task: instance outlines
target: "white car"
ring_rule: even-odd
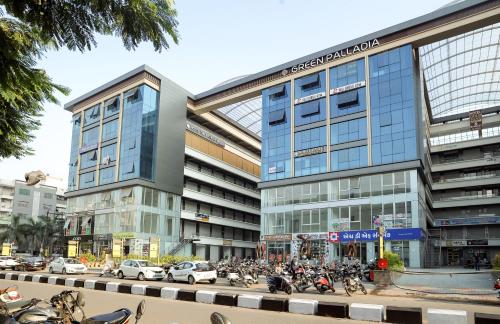
[[[215,284],[217,277],[217,273],[215,269],[209,265],[208,261],[185,261],[187,262],[182,262],[170,268],[167,277],[168,282],[182,281],[186,281],[190,284],[194,284],[201,281],[207,281],[211,284]]]
[[[165,273],[163,269],[146,260],[124,260],[121,264],[118,270],[117,276],[121,279],[125,277],[134,277],[142,281],[146,279],[152,280],[156,280],[160,281],[165,277]]]
[[[0,269],[4,270],[6,269],[10,269],[14,270],[17,265],[19,264],[13,257],[7,256],[0,256]]]
[[[53,273],[72,274],[85,274],[87,271],[87,267],[83,264],[77,259],[71,258],[64,258],[60,257],[53,260],[49,265],[49,273]]]

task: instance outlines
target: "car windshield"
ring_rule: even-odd
[[[137,261],[141,267],[155,267],[156,265],[148,261]]]
[[[196,268],[197,270],[206,271],[211,271],[212,269],[212,267],[207,263],[198,263],[196,264]]]
[[[39,262],[43,261],[43,258],[39,257],[30,257],[32,258],[28,258],[25,260],[32,262]]]
[[[81,264],[79,260],[75,259],[72,259],[68,258],[63,260],[66,262],[64,263],[69,264]]]

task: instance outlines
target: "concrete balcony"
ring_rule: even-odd
[[[433,153],[448,151],[452,150],[469,148],[474,147],[489,145],[500,143],[500,136],[494,136],[490,137],[486,137],[477,139],[462,141],[452,143],[430,146],[430,152]]]
[[[222,188],[236,192],[240,194],[260,200],[260,192],[247,188],[243,187],[216,177],[207,174],[187,167],[184,167],[184,175],[188,177],[196,179],[200,181],[217,186]]]
[[[244,204],[224,199],[219,197],[206,194],[193,190],[184,187],[183,192],[183,197],[190,198],[190,199],[205,202],[211,204],[216,205],[249,213],[257,215],[260,215],[260,208],[256,208],[252,206],[248,206]]]
[[[256,246],[256,242],[237,240],[218,238],[210,237],[198,236],[199,240],[198,242],[195,242],[195,244],[210,245],[224,246],[237,247],[246,248],[250,248],[254,249]],[[229,246],[229,242],[231,243]]]
[[[500,196],[493,195],[489,196],[484,195],[482,196],[464,196],[444,198],[437,198],[434,195],[434,201],[432,202],[433,208],[442,208],[465,207],[470,206],[483,205],[500,204]]]
[[[205,223],[232,227],[250,230],[260,231],[260,225],[244,222],[234,220],[215,216],[209,215],[209,220]],[[181,218],[194,221],[201,221],[196,217],[196,213],[191,211],[181,210]]]
[[[244,178],[254,182],[260,182],[260,178],[252,174],[248,173],[241,169],[239,169],[219,160],[200,152],[190,148],[186,146],[185,149],[185,154],[192,157],[205,162],[209,164],[217,167],[230,173],[238,175]]]
[[[450,179],[446,179],[443,181],[435,182],[431,185],[433,190],[442,190],[458,188],[479,186],[492,185],[496,184],[500,184],[500,175],[496,175],[487,175],[471,177],[456,178]]]
[[[431,172],[438,172],[454,170],[472,168],[480,167],[485,166],[490,166],[500,164],[500,156],[495,156],[491,155],[491,156],[480,158],[467,160],[463,160],[445,163],[435,163],[431,165]]]

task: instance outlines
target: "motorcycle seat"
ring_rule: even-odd
[[[95,316],[88,318],[80,323],[84,324],[117,324],[122,322],[131,315],[131,311],[127,309],[121,309],[111,313],[109,313]]]

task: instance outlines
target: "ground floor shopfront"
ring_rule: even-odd
[[[355,231],[333,232],[298,234],[284,234],[263,236],[263,240],[261,246],[265,252],[265,257],[268,262],[288,262],[292,257],[296,256],[314,263],[329,263],[333,261],[342,261],[345,257],[352,256],[359,259],[364,264],[379,257],[378,235],[376,230],[357,230]],[[406,267],[420,267],[422,260],[422,249],[426,235],[421,228],[407,228],[405,229],[387,229],[384,238],[384,250],[394,252],[400,256]]]
[[[441,265],[446,266],[453,266],[474,267],[475,255],[479,256],[481,267],[489,267],[493,261],[496,255],[500,255],[500,239],[481,239],[479,240],[443,240],[440,247]]]

